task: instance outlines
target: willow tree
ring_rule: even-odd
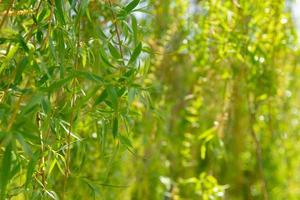
[[[104,162],[113,163],[116,155],[120,148],[125,149],[131,149],[130,137],[133,120],[136,116],[136,104],[145,98],[144,89],[140,82],[142,78],[147,55],[141,57],[142,45],[137,19],[134,14],[139,3],[137,0],[124,4],[117,4],[111,1],[104,2],[90,1],[18,1],[11,0],[1,2],[1,64],[0,68],[1,80],[1,153],[2,162],[1,177],[1,199],[16,197],[18,199],[47,199],[51,198],[70,199],[83,199],[87,196],[98,196],[97,188],[110,184],[112,177],[110,169],[103,170]],[[81,186],[84,190],[77,190]],[[110,168],[112,164],[104,167]]]
[[[178,0],[70,0],[66,1],[58,0],[0,0],[0,199],[86,199],[121,200],[190,199],[200,200],[219,199],[261,199],[266,200],[299,199],[299,176],[297,172],[300,166],[299,151],[299,107],[298,103],[299,75],[298,44],[291,12],[291,1],[223,0],[194,1]]]

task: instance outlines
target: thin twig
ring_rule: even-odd
[[[70,149],[71,141],[71,134],[73,126],[74,120],[74,109],[76,98],[76,78],[74,78],[72,82],[72,88],[71,111],[69,124],[70,124],[67,136],[66,155],[66,165],[64,178],[63,185],[63,191],[62,200],[64,200],[65,196],[66,187],[68,178],[70,174],[70,161],[71,147]],[[74,68],[76,71],[77,69],[79,64],[79,60],[80,40],[80,18],[77,25],[78,26],[74,29],[77,29],[78,33],[77,34],[76,53]]]
[[[51,0],[51,10],[50,15],[48,19],[48,29],[47,34],[44,40],[42,45],[44,46],[42,47],[45,47],[48,41],[51,34],[51,26],[52,20],[54,13],[54,4],[53,0]]]
[[[42,181],[41,180],[43,189],[44,191],[46,188],[46,181],[45,168],[45,164],[44,147],[44,141],[42,127],[42,121],[41,114],[38,112],[36,116],[36,121],[39,131],[40,140],[41,150],[41,154],[42,154],[40,162],[40,173]]]
[[[248,107],[250,115],[249,119],[250,121],[250,133],[255,145],[256,157],[257,162],[261,181],[261,191],[263,195],[264,200],[269,200],[269,195],[268,195],[266,179],[265,180],[263,165],[262,150],[261,145],[258,138],[257,138],[253,125],[255,122],[255,111],[256,109],[254,105],[252,105],[248,94],[247,100],[248,102]]]
[[[12,127],[16,119],[20,106],[24,97],[24,96],[22,93],[15,105],[13,113],[6,130],[9,131],[10,131],[10,130]],[[28,78],[27,81],[25,85],[25,88],[27,88],[30,81],[29,80]]]
[[[122,46],[121,36],[117,22],[117,19],[115,14],[113,10],[113,6],[112,5],[111,0],[108,0],[108,1],[110,8],[113,19],[113,23],[115,28],[118,42],[119,52],[123,63],[124,65],[124,58]],[[122,67],[122,68],[123,69],[125,66]]]

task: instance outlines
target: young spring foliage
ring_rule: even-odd
[[[292,0],[207,0],[203,1],[173,0],[46,0],[0,0],[0,200],[12,199],[17,200],[51,199],[150,200],[170,199],[175,200],[218,200],[225,199],[298,200],[300,179],[298,171],[300,167],[299,131],[299,46],[291,12],[293,5]]]
[[[136,107],[146,93],[142,80],[146,73],[142,74],[141,70],[145,65],[147,54],[142,55],[142,41],[135,9],[140,3],[135,0],[127,3],[117,4],[113,1],[63,1],[59,0],[41,1],[17,1],[9,0],[1,2],[1,31],[0,84],[1,97],[0,113],[1,127],[0,131],[1,179],[1,200],[13,198],[22,199],[73,199],[78,198],[82,199],[97,187],[110,184],[110,169],[98,171],[105,162],[109,163],[105,168],[110,168],[114,161],[117,149],[122,148],[132,151],[131,138],[132,133],[131,129],[134,119],[138,116]],[[72,188],[76,188],[83,184],[85,188],[83,193],[74,194]]]

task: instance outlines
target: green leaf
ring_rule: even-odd
[[[97,34],[101,39],[106,40],[107,38],[107,37],[104,32],[103,33],[102,27],[96,26],[95,29],[97,33]]]
[[[34,111],[35,108],[40,105],[40,102],[42,98],[41,94],[36,94],[32,96],[26,105],[22,108],[21,113],[21,115],[25,115]]]
[[[56,28],[54,31],[53,38],[56,42],[57,43],[56,47],[57,53],[60,63],[64,63],[63,62],[65,58],[65,40],[64,33],[60,28]]]
[[[80,20],[81,18],[82,20],[82,16],[85,12],[86,14],[87,7],[88,9],[89,0],[82,0],[81,2],[80,0],[79,6],[80,4],[79,11],[76,16],[75,23],[76,27],[77,26]]]
[[[130,2],[124,9],[129,13],[139,4],[140,0],[134,0]]]
[[[16,131],[15,136],[17,140],[21,145],[22,146],[24,151],[26,155],[31,156],[32,156],[32,150],[31,150],[29,145],[28,144],[25,140],[23,136],[24,135],[21,135],[18,131],[17,133]]]
[[[109,50],[112,56],[116,59],[120,59],[121,58],[120,54],[116,48],[110,43],[108,43]]]
[[[132,30],[133,32],[134,42],[136,43],[137,42],[138,34],[138,25],[136,17],[133,15],[131,17]]]
[[[120,134],[118,135],[120,136],[118,136],[122,144],[126,146],[127,147],[133,148],[132,144],[129,138],[124,136]]]
[[[118,88],[117,93],[118,97],[120,97],[125,93],[126,89],[127,88],[123,87],[119,89]]]
[[[38,161],[39,153],[37,152],[35,152],[33,156],[29,162],[27,168],[26,180],[25,184],[25,188],[28,188],[29,184],[31,183],[33,174],[35,170],[35,167]]]
[[[0,132],[0,140],[1,140],[7,136],[9,134],[7,132],[1,131]]]
[[[14,79],[15,84],[19,84],[21,80],[22,76],[22,74],[26,66],[28,65],[29,61],[28,57],[24,57],[20,63],[18,65],[16,70],[15,81]]]
[[[49,99],[46,97],[45,97],[41,99],[41,106],[44,112],[44,113],[48,114],[51,110],[51,107]]]
[[[67,77],[67,78],[56,81],[49,86],[50,87],[45,87],[41,88],[41,91],[50,92],[62,87],[70,81],[73,77],[74,76],[71,76]]]
[[[122,79],[124,79],[128,80],[133,77],[136,71],[136,69],[135,68],[131,68],[123,74]]]
[[[113,136],[115,139],[118,135],[118,118],[116,115],[113,120],[113,124],[112,131]]]
[[[5,199],[7,186],[9,181],[11,171],[12,159],[12,144],[10,143],[6,146],[4,154],[2,161],[1,175],[0,179],[1,189],[1,192],[0,199],[3,200]]]
[[[58,55],[57,57],[57,53],[55,49],[55,44],[54,46],[55,41],[53,41],[52,37],[49,37],[49,45],[51,52],[52,55],[54,60],[57,61]]]
[[[14,56],[18,50],[19,49],[19,45],[17,45],[13,47],[9,52],[5,58],[1,66],[0,67],[0,75],[2,72],[6,67],[9,63],[9,62]]]
[[[102,83],[103,81],[103,79],[99,76],[91,72],[86,71],[82,71],[76,70],[77,71],[73,71],[74,78],[75,77],[81,77],[88,80],[99,83]]]
[[[117,67],[115,67],[110,63],[104,50],[100,49],[100,52],[99,50],[101,58],[104,64],[109,67],[115,68]]]
[[[55,0],[55,6],[57,13],[57,17],[62,24],[65,24],[65,21],[63,12],[63,8],[62,1],[60,0]]]
[[[216,129],[217,128],[213,127],[209,129],[208,129],[199,135],[198,140],[207,140],[208,137],[209,141],[213,136],[214,138],[214,134],[216,130]]]
[[[45,192],[51,199],[55,200],[59,200],[59,198],[57,194],[53,191],[50,191],[46,190]]]
[[[128,104],[130,105],[133,101],[135,97],[136,93],[136,89],[132,87],[133,88],[129,88],[128,93]]]
[[[82,49],[81,55],[82,61],[82,66],[85,67],[87,62],[87,53],[86,49]]]
[[[41,23],[43,19],[45,19],[46,14],[48,13],[50,16],[50,11],[49,10],[51,9],[44,8],[42,11],[42,13],[41,11],[37,18],[38,23]]]
[[[96,100],[95,99],[94,106],[102,102],[107,98],[108,94],[106,89],[105,88]]]
[[[89,100],[93,97],[99,88],[101,86],[96,86],[96,87],[92,89],[86,94],[82,97],[83,98],[78,99],[77,103],[75,104],[75,108],[79,110],[80,109],[85,105],[87,104]]]
[[[202,146],[201,144],[201,159],[205,159],[206,153],[206,147],[204,143]]]
[[[116,88],[111,85],[110,84],[107,88],[108,94],[111,101],[112,105],[114,109],[117,109],[118,105],[118,94]]]
[[[130,64],[136,61],[142,50],[142,43],[140,42],[134,50],[128,63],[129,64]]]
[[[41,43],[43,39],[43,32],[40,30],[38,30],[36,34],[36,38],[39,43]]]
[[[24,51],[29,52],[29,49],[23,37],[21,36],[23,35],[18,34],[17,39],[20,45],[20,46]]]
[[[89,1],[90,0],[82,0],[80,4],[80,12],[84,13],[88,7]]]
[[[0,45],[5,43],[8,39],[6,38],[0,37]]]

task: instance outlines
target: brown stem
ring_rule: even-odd
[[[111,0],[108,0],[108,1],[110,8],[113,19],[113,23],[115,28],[117,37],[119,50],[121,58],[123,62],[124,65],[124,56],[123,54],[122,43],[120,33],[117,22],[117,19],[113,10]],[[126,66],[122,66],[124,67]]]
[[[13,113],[6,130],[9,131],[12,127],[16,119],[20,106],[24,97],[23,94],[21,94],[18,100],[15,105]],[[28,79],[25,85],[25,89],[27,87],[30,81]]]
[[[51,10],[50,15],[48,19],[48,29],[47,34],[44,40],[43,47],[45,47],[49,39],[51,32],[51,26],[52,20],[54,13],[54,4],[53,0],[51,0]]]

